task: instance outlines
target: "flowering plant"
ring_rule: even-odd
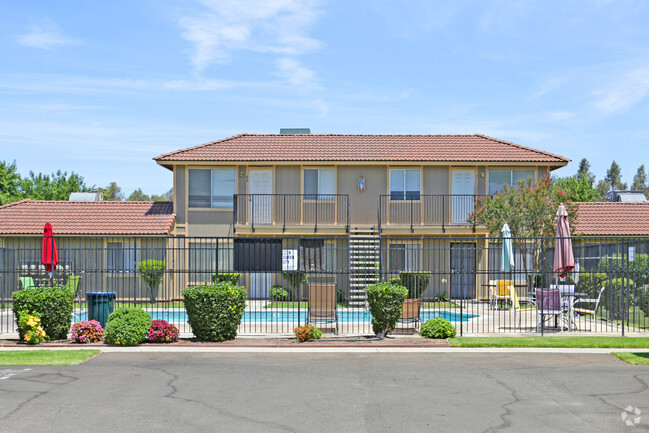
[[[45,332],[40,324],[41,320],[41,314],[37,312],[20,311],[19,316],[19,320],[18,325],[23,334],[25,342],[32,344],[39,344],[47,337]]]
[[[309,340],[321,339],[322,333],[318,328],[311,324],[306,325],[308,326],[297,327],[293,330],[298,340],[302,342]]]
[[[104,330],[99,322],[95,320],[91,320],[89,321],[80,321],[73,324],[71,328],[71,336],[74,341],[78,343],[90,343],[100,341],[104,338]]]
[[[177,341],[179,334],[178,328],[174,325],[169,323],[165,320],[154,320],[148,332],[147,337],[147,341],[152,342],[168,343]]]

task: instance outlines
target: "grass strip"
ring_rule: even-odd
[[[621,352],[611,353],[611,355],[615,356],[628,364],[633,365],[649,365],[649,353],[643,353]]]
[[[77,365],[100,353],[100,350],[13,350],[9,351],[0,351],[0,365]]]
[[[629,337],[565,336],[549,336],[545,337],[462,337],[449,339],[449,343],[454,347],[541,347],[564,348],[649,348],[649,338],[639,337]]]

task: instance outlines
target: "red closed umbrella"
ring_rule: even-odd
[[[556,239],[554,255],[554,264],[553,269],[555,274],[560,278],[566,277],[571,270],[575,268],[575,262],[573,252],[568,219],[568,214],[564,206],[560,205],[557,212],[557,220]]]
[[[55,242],[53,235],[53,230],[51,225],[48,221],[44,227],[43,239],[42,244],[42,264],[45,265],[46,271],[51,272],[56,269],[56,266],[59,262],[57,250]]]

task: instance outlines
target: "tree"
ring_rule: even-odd
[[[603,179],[598,182],[596,189],[600,197],[601,202],[602,201],[606,201],[608,193],[611,189],[611,185],[607,180]]]
[[[62,172],[59,169],[57,172],[47,175],[40,173],[36,175],[31,170],[29,177],[24,178],[21,185],[25,197],[35,200],[68,200],[71,193],[76,192],[85,192],[91,190],[84,182],[83,177],[72,171],[68,178],[67,172]]]
[[[540,269],[542,262],[545,258],[542,247],[551,245],[550,239],[556,235],[556,213],[559,205],[563,204],[566,208],[571,229],[574,230],[577,206],[573,201],[570,193],[557,186],[549,174],[536,181],[530,179],[522,180],[514,187],[505,185],[503,191],[493,196],[487,196],[481,199],[476,203],[474,211],[469,217],[468,221],[477,225],[483,225],[487,227],[490,236],[500,238],[503,225],[507,222],[515,242],[522,249],[532,255],[533,269]],[[523,259],[526,260],[527,254],[523,254]]]
[[[132,194],[127,198],[127,201],[149,201],[152,199],[142,191],[141,188],[137,188],[139,189],[134,190]]]
[[[24,197],[21,188],[22,179],[17,172],[16,162],[14,161],[10,164],[4,161],[0,161],[0,205],[2,205],[20,200]]]
[[[580,161],[578,171],[576,175],[577,179],[585,179],[589,180],[591,184],[594,184],[595,179],[595,175],[591,173],[590,168],[590,164],[586,158],[584,158]]]
[[[638,169],[636,174],[633,179],[633,183],[630,189],[634,190],[643,191],[646,197],[649,198],[649,185],[647,181],[647,176],[644,165],[641,165]]]
[[[156,201],[173,201],[173,188],[161,195],[157,195],[155,194],[151,195],[151,200]]]
[[[104,196],[104,200],[111,201],[124,201],[124,195],[119,187],[116,182],[112,182],[105,188],[101,189]]]
[[[627,184],[622,182],[621,177],[621,169],[619,165],[614,161],[613,161],[610,168],[607,170],[607,174],[604,180],[608,182],[611,186],[613,190],[626,190]]]
[[[600,194],[594,185],[594,177],[585,176],[583,177],[572,177],[558,178],[555,182],[556,186],[570,196],[573,201],[578,202],[594,202],[600,200]]]
[[[149,289],[149,297],[151,303],[155,303],[157,295],[158,288],[162,280],[166,266],[165,261],[148,259],[149,260],[144,260],[138,263],[138,273],[142,278],[148,287]]]

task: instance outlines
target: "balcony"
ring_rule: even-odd
[[[392,228],[408,228],[412,233],[417,228],[440,228],[443,233],[449,227],[471,227],[475,233],[475,225],[467,223],[468,216],[474,211],[476,201],[485,196],[483,195],[453,194],[425,195],[419,194],[405,199],[394,200],[390,195],[381,195],[379,199],[378,220],[379,229]]]
[[[235,232],[255,231],[262,229],[268,231],[280,231],[284,233],[288,228],[292,231],[311,232],[315,233],[322,230],[349,232],[349,195],[343,194],[234,194],[233,220]]]

